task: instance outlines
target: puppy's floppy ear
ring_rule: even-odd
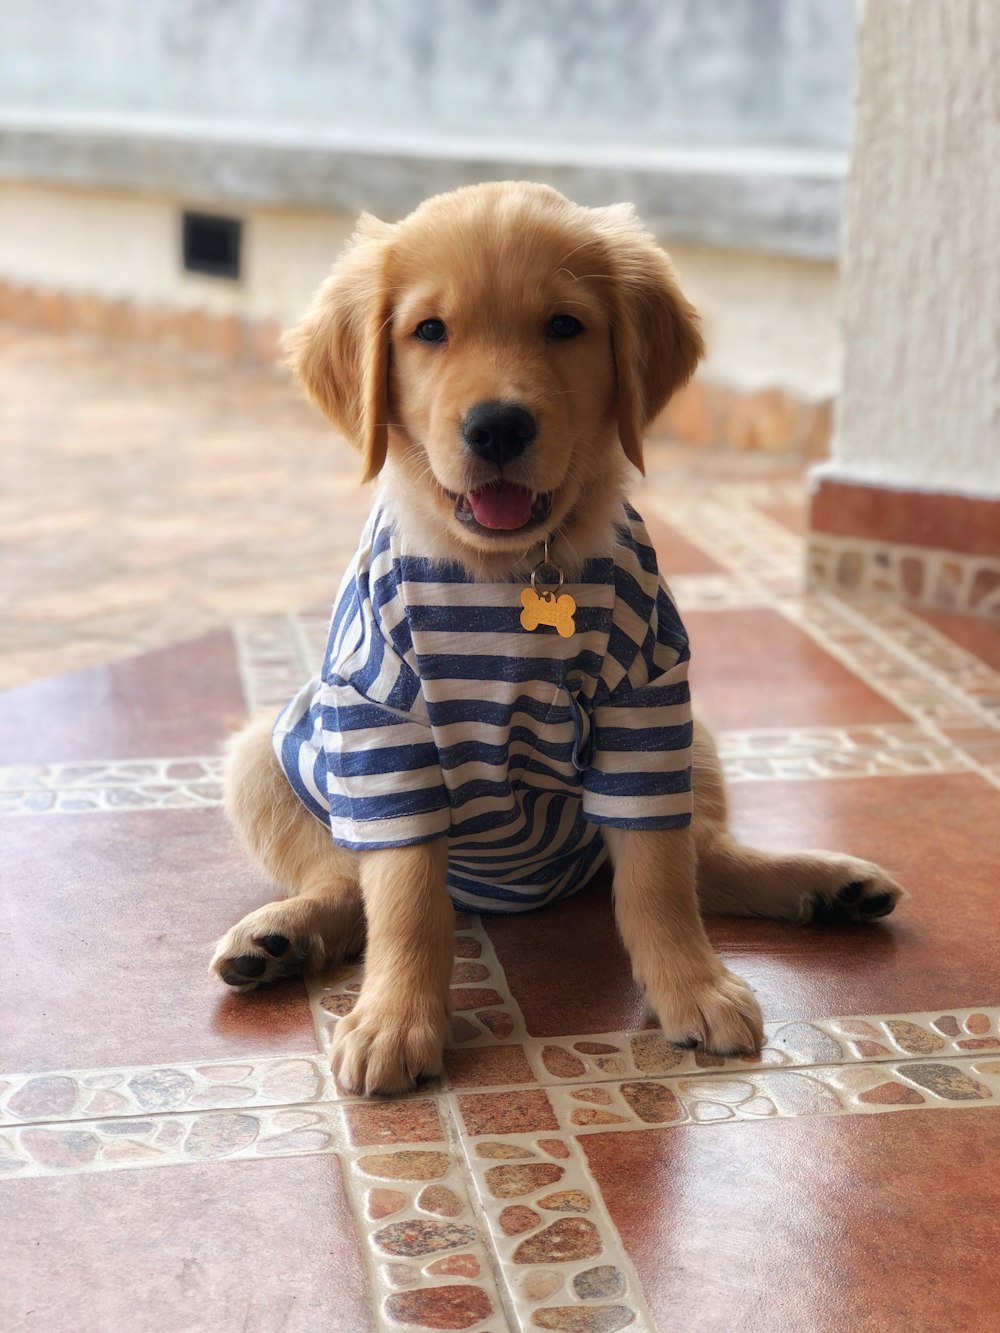
[[[612,338],[618,388],[618,432],[625,454],[641,473],[643,469],[642,442],[646,429],[674,392],[687,382],[704,352],[697,313],[679,289],[670,259],[650,234],[643,231],[630,205],[595,210],[599,231],[606,245],[612,297]]]
[[[390,306],[387,273],[394,227],[368,215],[363,215],[345,250],[316,295],[306,316],[285,338],[289,364],[312,399],[363,456],[365,482],[375,477],[385,462],[387,446]]]

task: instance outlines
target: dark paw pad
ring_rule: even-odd
[[[842,888],[837,895],[837,902],[846,905],[852,905],[857,903],[860,899],[864,891],[864,883],[860,881],[855,881]]]
[[[270,934],[256,941],[271,955],[278,958],[282,957],[288,951],[290,940],[282,934]]]
[[[888,915],[894,910],[895,903],[891,893],[885,892],[866,899],[859,904],[859,910],[865,918],[875,919]]]
[[[892,893],[884,892],[864,898],[865,884],[859,880],[843,886],[832,901],[817,894],[811,898],[811,923],[819,925],[840,924],[862,921],[869,922],[890,914],[896,905]]]
[[[816,925],[824,925],[842,923],[850,919],[849,913],[850,909],[847,903],[841,904],[839,898],[831,901],[816,893],[810,900],[810,910],[809,923]]]
[[[264,972],[267,966],[266,960],[260,957],[252,955],[243,955],[230,960],[226,969],[236,973],[243,980],[259,978]]]

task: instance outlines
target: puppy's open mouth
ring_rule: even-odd
[[[535,526],[548,518],[552,507],[552,492],[537,493],[507,481],[499,481],[477,491],[457,496],[450,494],[455,503],[454,513],[457,520],[467,526],[489,532],[516,532]]]

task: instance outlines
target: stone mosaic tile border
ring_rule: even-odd
[[[493,1261],[470,1197],[461,1154],[442,1137],[401,1147],[367,1149],[343,1155],[344,1175],[370,1276],[369,1286],[379,1327],[409,1326],[482,1330],[508,1324],[494,1277]]]
[[[9,1125],[0,1130],[0,1178],[178,1165],[183,1163],[337,1152],[343,1145],[343,1127],[336,1105],[313,1102],[309,1105],[187,1112],[46,1124]]]
[[[0,814],[58,814],[214,807],[222,803],[222,756],[193,756],[167,759],[118,760],[0,766]]]
[[[806,552],[809,589],[830,588],[848,592],[887,594],[901,602],[932,609],[955,611],[990,619],[1000,618],[1000,560],[992,557],[813,531],[808,537]]]
[[[463,1140],[466,1160],[499,1266],[517,1328],[582,1330],[655,1329],[640,1283],[574,1134],[536,1133],[507,1134]]]
[[[987,1104],[1000,1108],[1000,1055],[976,1059],[922,1059],[867,1065],[816,1066],[807,1071],[747,1070],[740,1073],[582,1085],[549,1090],[558,1119],[567,1132],[579,1134],[665,1126],[782,1117],[849,1115],[917,1109],[958,1109]]]
[[[682,612],[693,611],[711,611],[768,607],[770,603],[768,596],[753,586],[729,574],[698,574],[676,575],[669,578],[669,587]]]
[[[992,1051],[1000,1058],[1000,1008],[994,1007],[937,1012],[774,1022],[765,1025],[765,1043],[759,1055],[727,1058],[700,1051],[687,1050],[669,1043],[658,1029],[584,1034],[536,1039],[519,1033],[520,1042],[483,1051],[472,1048],[463,1059],[460,1080],[454,1078],[454,1054],[446,1054],[446,1068],[452,1072],[451,1086],[460,1088],[570,1085],[585,1079],[597,1083],[628,1077],[639,1081],[664,1075],[694,1077],[726,1071],[736,1074],[769,1069],[799,1070],[833,1065],[874,1065],[917,1056],[939,1059],[961,1058]]]
[[[113,1119],[177,1112],[300,1104],[332,1100],[337,1094],[324,1057],[296,1055],[167,1065],[0,1075],[0,1126],[47,1122]]]
[[[321,666],[325,649],[330,613],[329,609],[322,611],[306,611],[238,618],[230,623],[237,654],[237,662],[247,707],[251,714],[260,711],[279,710]]]
[[[917,722],[864,727],[822,728],[717,732],[715,737],[727,782],[847,777],[914,776],[969,771],[971,762],[947,740],[931,738]]]
[[[971,653],[961,648],[919,617],[897,603],[883,598],[845,600],[840,603],[848,616],[862,621],[898,654],[911,662],[916,661],[933,679],[979,712],[983,719],[1000,728],[1000,673]]]

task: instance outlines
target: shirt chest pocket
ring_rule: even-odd
[[[513,789],[522,786],[579,786],[582,772],[589,766],[592,743],[592,730],[588,701],[581,697],[579,679],[571,676],[566,682],[557,686],[546,710],[539,716],[530,717],[516,708],[512,721],[509,773]]]

